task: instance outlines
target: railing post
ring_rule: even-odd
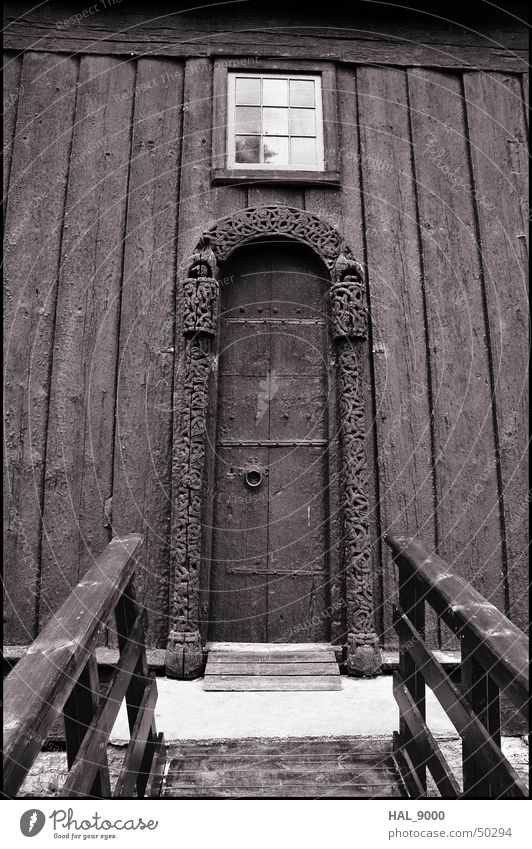
[[[499,689],[485,669],[479,664],[475,657],[475,642],[465,630],[461,637],[461,690],[479,720],[499,747],[501,742]],[[469,744],[467,733],[462,742],[463,780],[463,798],[495,798],[495,792],[489,776],[478,765],[476,748]]]
[[[135,598],[133,583],[130,582],[118,602],[115,611],[117,635],[120,653],[122,653],[127,643],[139,611]],[[126,693],[126,702],[129,726],[131,731],[135,723],[136,717],[143,695],[148,675],[145,653],[141,652]]]
[[[130,733],[133,733],[137,719],[149,681],[148,667],[144,645],[126,692],[126,704]],[[128,585],[118,603],[115,612],[118,640],[121,653],[126,644],[140,609],[136,601],[136,596],[133,579]],[[155,751],[155,742],[156,736],[155,723],[151,722],[147,737],[146,745],[137,780],[137,794],[142,798],[149,776],[149,770]]]
[[[99,701],[99,677],[95,656],[91,655],[78,680],[71,692],[63,709],[63,714],[68,770],[72,767],[83,740],[91,724],[97,709]],[[110,785],[107,755],[107,739],[104,735],[100,748],[105,748],[100,754],[101,767],[98,772],[88,795],[94,798],[110,798]]]
[[[395,560],[399,576],[399,603],[401,610],[410,620],[415,628],[424,639],[425,633],[425,601],[420,587],[409,569],[399,555]],[[415,662],[409,653],[408,639],[400,635],[399,656],[399,669],[407,687],[423,719],[426,719],[425,681]],[[423,754],[423,749],[417,743],[416,739],[411,733],[404,719],[400,716],[400,739],[407,751],[414,767],[421,786],[425,793],[427,788],[426,763]]]

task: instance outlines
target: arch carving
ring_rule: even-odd
[[[184,372],[182,398],[175,432],[177,437],[173,460],[173,500],[171,554],[171,622],[166,659],[167,675],[192,679],[202,672],[202,648],[199,630],[199,578],[202,553],[202,491],[205,472],[205,452],[208,382],[215,361],[219,303],[219,268],[235,249],[256,239],[278,237],[293,239],[311,248],[320,258],[330,274],[332,333],[335,342],[340,402],[339,407],[343,476],[341,481],[343,564],[347,613],[347,669],[353,675],[375,675],[380,668],[380,655],[373,622],[373,598],[369,528],[369,507],[365,448],[365,421],[361,363],[363,341],[367,334],[366,291],[363,268],[356,260],[341,234],[327,222],[310,212],[290,207],[269,205],[243,210],[219,221],[203,234],[187,264],[181,283],[183,310],[182,332],[185,337],[185,347],[180,366]]]
[[[277,205],[267,205],[242,210],[217,222],[206,234],[218,263],[224,262],[235,249],[243,244],[261,237],[285,237],[299,241],[313,249],[320,257],[331,273],[341,253],[351,263],[355,264],[362,275],[362,268],[356,261],[341,235],[334,227],[323,219],[305,210]]]

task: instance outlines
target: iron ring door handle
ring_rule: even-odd
[[[252,489],[258,488],[262,484],[264,477],[268,475],[268,468],[259,462],[257,458],[251,458],[246,465],[239,470],[239,475],[244,477],[245,482],[248,487]]]

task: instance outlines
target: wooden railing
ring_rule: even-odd
[[[148,674],[144,640],[145,611],[136,602],[133,584],[137,550],[143,542],[139,535],[113,539],[5,680],[4,795],[15,797],[58,717],[63,717],[68,771],[66,782],[58,794],[62,798],[158,796],[166,760],[163,734],[157,734],[154,718],[157,690],[155,677]],[[122,766],[112,794],[107,756],[109,736],[124,698],[127,706],[130,739]],[[107,625],[114,631],[113,612],[119,649],[119,659],[105,694],[101,697],[95,646],[103,627]]]
[[[393,551],[399,574],[399,608],[394,608],[394,626],[399,636],[400,664],[394,678],[394,695],[400,710],[400,731],[394,735],[395,757],[410,798],[426,797],[428,768],[441,796],[445,798],[521,798],[529,796],[526,787],[501,751],[500,714],[500,694],[504,695],[526,719],[528,710],[527,641],[524,634],[465,580],[452,573],[444,561],[434,554],[428,554],[414,538],[387,536],[386,541]],[[431,688],[462,739],[463,790],[426,723],[425,684]],[[426,645],[424,635],[426,603],[459,637],[461,645],[460,684],[455,684]]]

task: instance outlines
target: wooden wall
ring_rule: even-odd
[[[456,57],[455,67],[353,65],[344,55],[337,67],[341,188],[210,187],[212,57],[203,55],[129,57],[122,50],[69,52],[59,45],[19,50],[5,56],[6,100],[5,410],[6,643],[27,643],[111,537],[111,529],[145,533],[140,586],[150,614],[150,644],[163,647],[168,628],[171,459],[175,410],[180,390],[180,337],[176,266],[186,258],[202,230],[233,210],[265,202],[290,203],[322,215],[343,231],[357,255],[367,264],[372,325],[366,373],[373,546],[379,629],[389,644],[394,580],[382,534],[391,528],[416,534],[522,626],[526,624],[526,413],[527,337],[524,262],[526,251],[526,135],[523,76],[514,69],[467,70]]]

